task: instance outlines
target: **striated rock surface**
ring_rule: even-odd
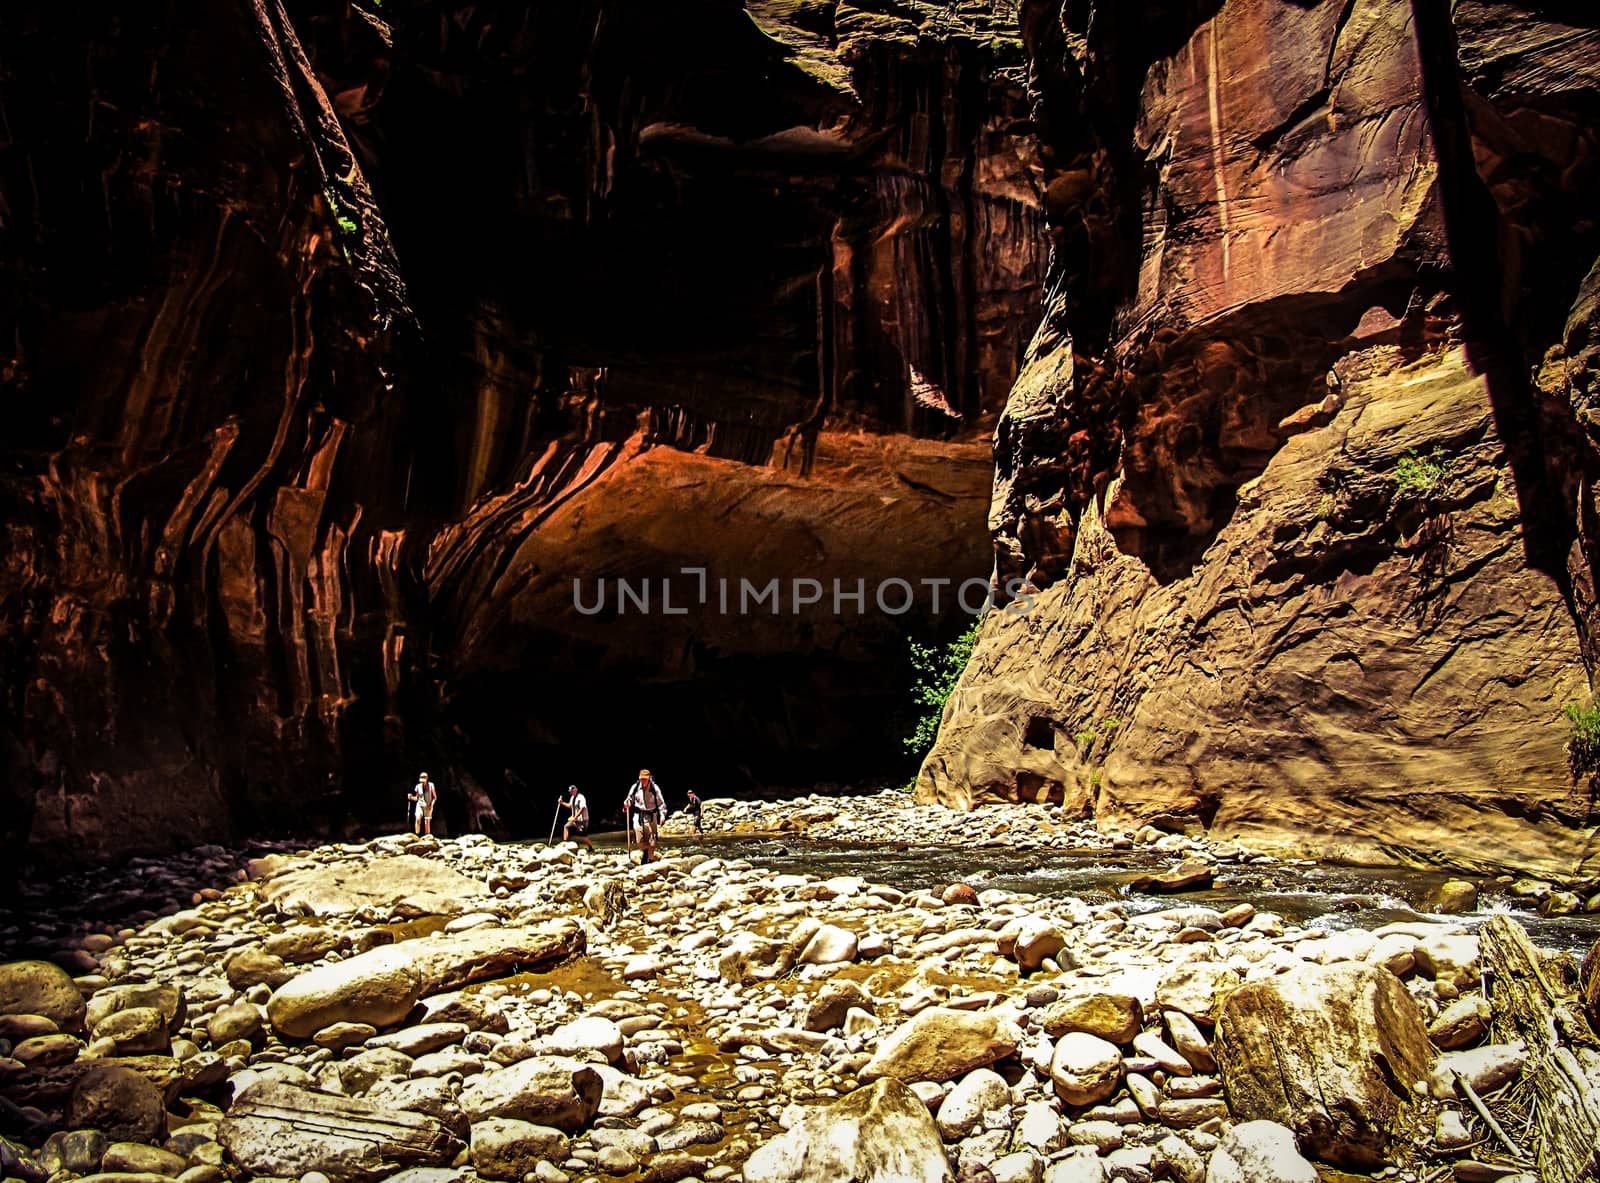
[[[1593,126],[1600,25],[1569,7],[1464,1],[1448,5],[1228,0],[1198,5],[1029,4],[1023,12],[1055,253],[1043,320],[996,431],[996,483],[990,518],[998,578],[1026,581],[1009,611],[991,615],[918,781],[921,797],[960,807],[991,799],[1049,800],[1122,824],[1175,816],[1257,842],[1530,865],[1573,876],[1600,866],[1593,787],[1567,769],[1565,704],[1588,701],[1594,618],[1591,392],[1597,228],[1583,206],[1600,194]]]
[[[576,613],[573,582],[658,579],[693,564],[730,579],[982,577],[989,437],[1032,329],[1047,251],[1014,7],[915,3],[455,4],[257,0],[187,18],[169,3],[135,22],[106,7],[8,6],[0,30],[16,61],[0,82],[4,123],[1,387],[11,407],[0,486],[10,558],[0,585],[7,835],[43,856],[84,858],[265,830],[397,820],[392,791],[424,756],[444,790],[442,827],[532,822],[505,770],[569,778],[572,753],[614,741],[618,714],[661,764],[693,751],[705,773],[743,782],[837,774],[840,762],[882,763],[902,621],[820,605],[792,615]]]

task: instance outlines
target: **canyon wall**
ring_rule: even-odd
[[[1053,799],[1116,824],[1196,825],[1278,847],[1534,867],[1565,875],[1600,873],[1594,777],[1568,770],[1566,704],[1588,702],[1595,644],[1594,352],[1600,19],[1580,5],[1469,0],[1216,0],[1139,5],[1035,0],[1022,12],[1054,250],[1043,319],[997,428],[991,521],[997,577],[1025,579],[1025,594],[989,618],[918,781],[919,795],[960,806],[991,799]]]
[[[783,617],[580,615],[572,584],[666,576],[689,564],[732,578],[982,576],[990,438],[1033,328],[1047,248],[1014,5],[796,0],[459,4],[429,0],[171,0],[137,10],[93,0],[80,6],[15,3],[0,13],[1,382],[10,412],[0,484],[10,554],[0,584],[6,838],[46,858],[92,858],[258,832],[393,821],[419,763],[443,783],[452,824],[545,822],[553,790],[590,774],[624,785],[640,762],[695,771],[702,791],[870,764],[896,743],[884,721],[901,690],[892,667],[904,630],[940,627],[927,605],[903,620],[833,614],[830,603]]]

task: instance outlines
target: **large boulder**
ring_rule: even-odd
[[[268,1002],[268,1019],[283,1036],[304,1039],[337,1022],[368,1023],[378,1028],[401,1022],[424,996],[456,989],[468,984],[546,966],[583,951],[584,929],[570,921],[523,929],[479,929],[460,934],[381,947],[303,973],[280,988]]]
[[[882,1079],[833,1103],[810,1110],[796,1125],[756,1150],[744,1164],[744,1183],[815,1183],[822,1180],[851,1180],[855,1183],[952,1183],[953,1178],[939,1132],[925,1104],[899,1080]]]
[[[336,865],[312,865],[290,870],[265,882],[258,888],[261,898],[287,916],[346,916],[362,910],[375,910],[386,914],[408,899],[430,905],[441,915],[462,912],[467,900],[488,895],[485,883],[467,877],[435,860],[412,855],[399,855]]]
[[[1341,1167],[1368,1168],[1387,1162],[1391,1146],[1412,1136],[1415,1116],[1410,1088],[1425,1076],[1434,1055],[1418,1006],[1393,973],[1361,963],[1345,962],[1310,966],[1233,990],[1223,1006],[1213,1047],[1234,1116],[1240,1121],[1273,1120],[1293,1130],[1303,1151]]]
[[[58,966],[44,961],[22,961],[0,964],[0,1015],[40,1015],[52,1020],[61,1031],[76,1031],[82,1029],[86,1008],[85,1001],[70,976]]]
[[[991,1012],[972,1012],[936,1007],[924,1010],[886,1037],[860,1073],[860,1079],[868,1083],[889,1076],[905,1082],[922,1080],[941,1081],[952,1079],[1016,1053],[1023,1034],[1013,1021]]]
[[[461,1091],[461,1108],[475,1124],[490,1118],[507,1118],[567,1131],[580,1129],[596,1116],[604,1090],[603,1078],[594,1066],[565,1058],[538,1056],[471,1078]]]
[[[262,1081],[249,1087],[236,1099],[217,1129],[217,1139],[244,1171],[258,1177],[297,1178],[314,1171],[340,1181],[366,1181],[387,1178],[402,1167],[448,1166],[464,1148],[464,1141],[434,1117],[322,1093],[275,1081]]]

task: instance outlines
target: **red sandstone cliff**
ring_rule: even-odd
[[[1567,874],[1600,870],[1593,780],[1568,774],[1564,704],[1587,701],[1595,647],[1593,353],[1600,33],[1595,14],[1558,4],[1253,0],[1135,5],[1033,2],[1023,10],[1055,250],[1043,322],[997,429],[993,530],[998,574],[1024,576],[1037,592],[1031,611],[991,615],[918,783],[921,795],[960,805],[989,798],[1051,798],[1122,822],[1176,814],[1252,840],[1519,864]]]

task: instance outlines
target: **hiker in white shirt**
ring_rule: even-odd
[[[649,769],[642,769],[637,780],[629,790],[624,802],[624,810],[630,830],[638,841],[643,853],[643,862],[648,863],[654,860],[657,837],[657,826],[665,814],[665,800],[659,785],[654,782]]]
[[[590,820],[586,797],[578,791],[577,785],[570,785],[566,796],[561,803],[561,808],[570,810],[570,817],[563,829],[563,841],[576,839],[592,852],[594,848],[592,842],[587,836]]]

